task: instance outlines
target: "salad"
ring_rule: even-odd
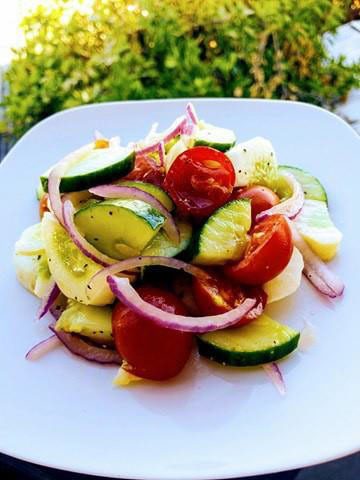
[[[184,114],[162,133],[154,123],[145,139],[123,146],[118,137],[108,139],[97,131],[93,141],[68,155],[41,176],[37,192],[39,203],[40,222],[27,228],[15,244],[14,261],[17,278],[25,288],[41,299],[38,320],[48,314],[51,336],[30,349],[25,358],[33,361],[59,345],[89,361],[120,366],[114,382],[121,387],[137,380],[163,381],[175,376],[183,369],[196,345],[199,355],[222,365],[241,367],[262,366],[280,391],[286,390],[277,361],[297,350],[302,333],[269,317],[266,311],[267,304],[280,301],[298,290],[304,275],[322,295],[333,298],[343,295],[344,284],[325,264],[337,254],[342,235],[331,220],[326,192],[319,180],[296,166],[279,165],[271,142],[259,136],[239,143],[233,131],[199,120],[193,105],[189,103]]]

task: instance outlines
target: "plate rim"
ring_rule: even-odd
[[[73,111],[118,105],[123,105],[157,103],[183,103],[188,101],[192,101],[198,103],[231,103],[235,102],[242,103],[282,104],[293,105],[300,105],[306,108],[319,111],[326,115],[333,117],[339,125],[345,126],[354,136],[360,145],[360,137],[352,127],[344,120],[336,114],[318,106],[302,102],[282,100],[262,99],[207,98],[181,98],[177,99],[163,99],[141,100],[118,101],[98,103],[83,105],[60,111],[40,121],[25,133],[15,144],[1,162],[0,169],[16,151],[17,147],[32,133],[39,127],[42,126],[55,117],[71,114]],[[239,473],[235,473],[235,468],[230,468],[220,475],[222,479],[241,478],[244,476],[254,476],[286,471],[321,464],[347,456],[360,451],[360,440],[357,446],[350,448],[336,449],[337,454],[330,454],[325,457],[321,454],[312,456],[310,460],[304,464],[304,462],[295,463],[279,468],[268,468],[264,467],[256,471]],[[18,459],[24,461],[46,467],[88,475],[101,476],[105,475],[111,478],[125,478],[137,480],[144,480],[144,475],[137,475],[129,472],[125,477],[120,477],[116,473],[111,474],[100,471],[81,469],[77,468],[76,465],[71,466],[70,463],[65,467],[50,461],[45,461],[41,459],[41,453],[39,453],[38,458],[15,454],[9,450],[1,449],[1,453]],[[198,471],[195,476],[190,474],[170,477],[174,480],[176,479],[183,480],[187,479],[195,480],[215,480],[219,478],[219,475],[202,474]],[[157,476],[146,475],[146,480],[168,480],[168,476],[155,475]]]

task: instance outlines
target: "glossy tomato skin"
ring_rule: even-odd
[[[132,171],[127,175],[120,180],[125,181],[140,181],[153,184],[161,187],[164,181],[165,177],[165,171],[164,167],[160,167],[156,165],[155,160],[148,155],[137,155],[136,158],[134,167]]]
[[[266,187],[254,185],[249,187],[237,189],[232,193],[232,199],[240,199],[245,198],[251,200],[251,204],[252,224],[254,225],[256,222],[256,216],[263,211],[271,208],[279,203],[280,201],[279,197],[270,189]]]
[[[112,318],[112,327],[116,348],[126,363],[122,366],[129,372],[140,377],[155,380],[165,380],[178,374],[187,362],[192,349],[193,337],[191,333],[173,330],[162,327],[147,319],[138,315],[120,303],[118,303],[114,310]],[[174,295],[159,288],[143,286],[137,290],[143,300],[165,311],[181,315],[188,315],[185,306]]]
[[[195,147],[187,150],[181,154],[175,159],[168,172],[165,179],[164,186],[176,205],[180,214],[186,217],[191,217],[195,219],[202,219],[210,215],[218,208],[228,202],[232,193],[235,181],[235,172],[232,163],[224,153],[209,147]]]
[[[247,285],[260,285],[265,283],[280,274],[289,262],[293,251],[292,235],[288,224],[285,218],[281,215],[273,215],[256,224],[251,233],[251,238],[250,243],[245,253],[245,257],[240,261],[234,264],[229,264],[224,266],[224,272],[229,279]]]
[[[239,306],[247,298],[256,298],[255,309],[260,303],[264,309],[267,301],[267,296],[260,286],[252,287],[243,287],[229,280],[222,275],[211,271],[211,279],[199,279],[194,277],[193,282],[193,291],[196,302],[202,315],[216,315],[225,313]],[[250,322],[256,318],[246,314],[239,322],[228,328],[235,328]]]
[[[41,221],[42,217],[43,219],[44,213],[49,211],[48,204],[48,199],[49,197],[47,193],[45,194],[44,194],[39,203],[39,215]]]

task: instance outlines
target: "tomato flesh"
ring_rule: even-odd
[[[160,326],[148,319],[138,315],[119,302],[114,309],[112,320],[112,327],[116,348],[119,353],[125,361],[123,368],[129,372],[140,377],[155,380],[165,380],[178,374],[187,362],[192,349],[193,337],[191,333],[168,329]],[[181,301],[174,295],[159,288],[143,286],[136,290],[143,300],[165,311],[181,315],[187,315],[187,310]]]
[[[49,197],[47,193],[43,195],[39,203],[39,215],[41,221],[42,217],[43,219],[44,213],[49,211],[48,204],[48,199]]]
[[[232,192],[235,180],[235,172],[232,163],[224,153],[209,147],[195,147],[185,151],[175,159],[168,172],[165,179],[164,186],[178,208],[178,211],[184,216],[196,219],[201,219],[208,216],[229,200]]]
[[[196,302],[202,315],[216,315],[224,313],[238,307],[247,298],[256,298],[255,308],[260,304],[265,308],[267,296],[261,287],[245,287],[232,283],[226,278],[218,273],[212,271],[210,279],[205,279],[193,278],[193,291]],[[246,315],[230,328],[235,328],[248,323],[254,319],[250,315]]]
[[[285,218],[281,215],[273,215],[255,225],[251,233],[251,239],[244,258],[240,261],[234,264],[229,264],[224,266],[224,272],[231,280],[248,285],[260,285],[265,283],[280,274],[289,262],[293,251],[293,246],[290,228]]]
[[[263,211],[271,208],[279,203],[280,201],[279,197],[270,189],[266,187],[253,185],[255,186],[246,187],[246,188],[237,189],[233,192],[232,199],[240,199],[245,198],[251,200],[251,204],[252,224],[254,225],[256,222],[256,216]]]

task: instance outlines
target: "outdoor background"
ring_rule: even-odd
[[[2,155],[11,144],[40,120],[60,110],[88,103],[128,99],[191,97],[237,97],[278,98],[310,102],[331,109],[346,101],[349,93],[360,86],[360,33],[354,23],[350,25],[356,55],[329,55],[333,33],[343,24],[359,16],[360,0],[206,0],[189,0],[14,0],[7,5],[0,18],[1,112],[0,127]]]
[[[197,97],[275,98],[305,101],[334,110],[360,131],[360,0],[77,0],[3,0],[4,5],[0,16],[0,161],[12,145],[30,128],[39,121],[60,110],[88,103],[130,99]],[[360,478],[360,453],[334,462],[281,475],[281,479],[314,480],[351,480]],[[67,473],[50,471],[0,454],[0,470],[9,478],[66,480]],[[280,476],[272,475],[268,479],[280,479]],[[70,474],[72,479],[81,477]]]

